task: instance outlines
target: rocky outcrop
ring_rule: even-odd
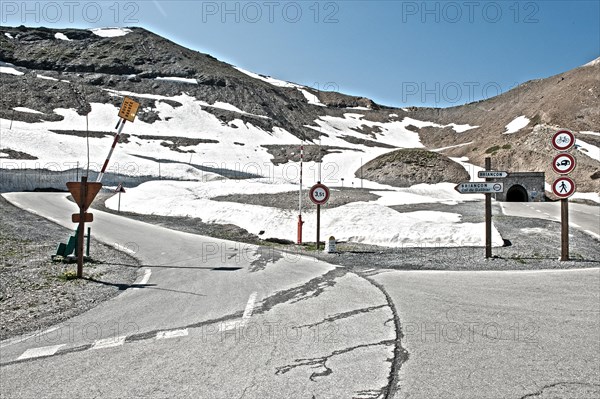
[[[431,184],[443,182],[454,182],[469,181],[469,175],[461,165],[440,154],[422,149],[401,149],[380,156],[365,164],[355,172],[355,176],[380,183],[398,187],[407,187],[421,183],[427,183]]]

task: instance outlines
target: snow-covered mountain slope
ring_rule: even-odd
[[[317,90],[244,70],[219,61],[209,55],[194,52],[140,28],[89,30],[1,27],[0,32],[0,81],[4,95],[0,99],[0,172],[3,176],[1,191],[19,188],[19,174],[26,170],[66,171],[89,166],[92,180],[101,167],[113,141],[119,106],[127,95],[142,104],[136,122],[125,124],[121,139],[109,164],[107,182],[126,181],[131,185],[122,207],[147,213],[200,216],[216,223],[237,223],[252,232],[265,231],[266,236],[294,239],[289,228],[281,229],[282,218],[294,221],[296,212],[211,200],[216,192],[243,193],[268,193],[298,190],[300,173],[300,146],[304,143],[303,189],[320,180],[329,186],[366,187],[384,196],[375,202],[350,204],[327,210],[332,224],[324,228],[340,238],[395,246],[408,245],[407,236],[429,245],[481,245],[480,226],[460,222],[457,214],[421,213],[393,222],[402,227],[398,234],[378,234],[381,225],[398,217],[387,206],[409,203],[455,203],[479,198],[456,194],[449,183],[401,189],[363,180],[355,172],[374,158],[400,148],[425,148],[451,156],[473,174],[496,143],[513,142],[511,154],[493,153],[495,165],[514,171],[547,170],[550,158],[545,136],[558,127],[567,127],[570,119],[537,111],[535,105],[521,106],[504,97],[446,110],[384,107],[364,98]],[[598,119],[584,92],[581,98],[582,116],[575,125],[579,148],[578,185],[581,191],[596,191],[600,175]],[[563,89],[576,80],[597,95],[593,64],[565,74]],[[541,81],[528,84],[538,96],[550,85]],[[340,230],[342,215],[353,221]],[[63,187],[61,179],[53,185]],[[46,182],[38,176],[38,185]],[[503,244],[496,235],[496,245]]]

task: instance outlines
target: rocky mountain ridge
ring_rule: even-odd
[[[424,146],[451,157],[467,157],[471,163],[481,166],[486,156],[492,156],[495,168],[516,171],[545,171],[549,183],[553,178],[550,162],[553,153],[548,140],[552,132],[564,128],[572,130],[578,139],[593,146],[600,147],[600,137],[582,132],[600,132],[600,62],[595,62],[549,78],[527,82],[502,95],[482,101],[450,108],[395,108],[379,105],[368,99],[331,92],[324,92],[240,70],[209,55],[187,49],[142,28],[128,28],[123,35],[102,35],[89,30],[13,27],[0,27],[0,61],[23,74],[0,73],[3,93],[0,103],[0,118],[32,122],[61,120],[62,116],[53,111],[58,108],[75,108],[81,116],[91,111],[90,103],[120,105],[121,97],[114,92],[150,93],[158,98],[138,98],[142,105],[139,120],[150,123],[163,119],[157,107],[164,102],[175,108],[181,105],[176,101],[158,97],[173,97],[184,93],[209,105],[225,103],[234,106],[227,109],[221,107],[205,108],[225,125],[232,125],[237,119],[268,132],[282,129],[299,138],[315,144],[330,134],[319,130],[316,121],[332,118],[344,118],[349,114],[360,114],[364,124],[352,130],[345,140],[349,146],[378,146],[388,152],[396,147],[381,141],[381,129],[374,124],[402,122],[406,118],[429,122],[423,125],[406,127],[418,134]],[[599,191],[600,162],[582,151],[576,151],[579,165],[573,175],[582,191]],[[526,124],[512,133],[507,133],[507,125],[521,117]],[[41,113],[21,112],[22,108],[34,109]],[[278,150],[281,155],[294,152],[286,148]],[[465,129],[455,129],[456,125],[469,126]],[[277,162],[286,161],[279,156]]]

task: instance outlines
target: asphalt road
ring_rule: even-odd
[[[295,254],[284,255],[252,246],[181,233],[94,210],[93,234],[96,238],[131,252],[144,263],[138,287],[128,289],[121,295],[39,336],[1,343],[1,397],[180,397],[225,398],[360,397],[361,393],[379,394],[388,387],[396,335],[392,312],[383,293],[368,281],[341,268]],[[11,202],[72,228],[70,217],[76,206],[65,199],[65,194],[14,194],[4,195]]]
[[[546,219],[556,221],[561,221],[561,204],[559,200],[558,202],[500,202],[504,215],[512,216]],[[569,202],[569,223],[570,227],[582,230],[594,237],[600,240],[600,206],[595,206],[573,203]]]
[[[251,246],[186,234],[96,211],[92,232],[100,239],[131,251],[144,263],[137,288],[129,288],[122,294],[40,336],[0,343],[1,397],[107,397],[294,398],[537,398],[596,398],[600,390],[600,269],[545,272],[452,272],[380,270],[373,264],[356,273],[302,256],[267,251]],[[61,194],[27,194],[6,194],[8,200],[71,227],[70,218],[76,207]]]
[[[600,397],[600,269],[586,270],[458,272],[418,271],[387,271],[375,276],[375,280],[383,285],[397,306],[404,336],[402,345],[409,351],[409,359],[402,366],[399,380],[401,385],[395,399],[438,398],[471,398],[475,399],[522,398],[548,399],[553,398],[590,399]]]

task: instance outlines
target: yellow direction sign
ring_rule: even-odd
[[[69,190],[72,195],[74,200],[80,208],[87,210],[89,206],[95,197],[102,187],[102,183],[86,183],[87,187],[87,194],[84,200],[84,204],[81,204],[81,198],[82,182],[67,182],[66,184]]]
[[[131,122],[133,122],[138,111],[140,104],[128,97],[125,97],[119,112],[119,117]]]

